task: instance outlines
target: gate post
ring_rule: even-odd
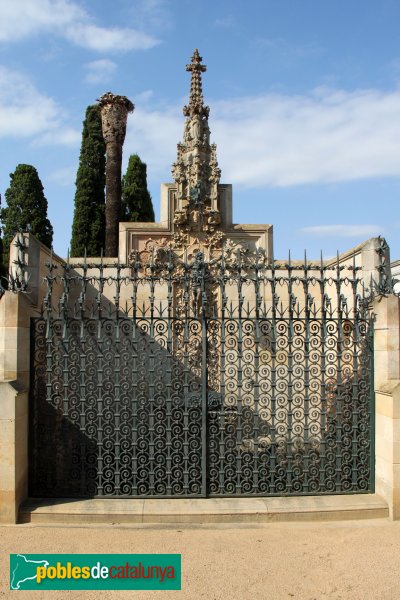
[[[30,345],[29,340],[29,302],[25,296],[8,291],[0,300],[0,522],[13,523],[17,522],[19,505],[27,497],[28,477],[28,396]]]
[[[18,512],[21,502],[27,497],[28,489],[28,392],[19,386],[15,380],[10,382],[0,382],[0,523],[16,523],[18,519]]]
[[[388,502],[390,519],[400,519],[400,299],[396,296],[390,295],[386,297],[377,298],[374,302],[373,309],[375,314],[374,339],[374,362],[375,396],[376,401],[375,418],[376,427],[375,438],[376,466],[375,474],[376,492]]]
[[[18,510],[21,503],[28,495],[28,466],[29,462],[28,441],[28,418],[29,406],[28,397],[30,378],[30,320],[41,304],[46,290],[43,280],[47,273],[45,265],[50,256],[54,262],[61,263],[61,258],[52,256],[50,250],[38,241],[29,233],[16,235],[10,247],[10,290],[5,292],[0,299],[0,522],[15,523],[18,518]]]

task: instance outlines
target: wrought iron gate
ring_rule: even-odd
[[[31,341],[32,350],[30,415],[30,495],[43,497],[140,496],[156,497],[324,494],[373,491],[373,442],[372,321],[357,265],[267,263],[261,254],[228,256],[206,263],[201,253],[177,264],[169,251],[144,264],[134,259],[130,265],[49,265],[48,290],[41,315],[32,320]]]

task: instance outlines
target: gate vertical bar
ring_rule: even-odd
[[[329,368],[329,363],[327,366],[327,345],[329,342],[327,328],[327,318],[328,310],[330,309],[332,318],[332,309],[329,298],[325,292],[325,275],[322,252],[321,250],[319,274],[320,300],[321,313],[320,320],[320,338],[321,342],[320,347],[320,363],[321,367],[320,394],[320,408],[321,420],[320,424],[321,430],[321,441],[320,464],[319,480],[322,487],[326,490],[326,470],[327,460],[326,455],[327,449],[325,440],[328,430],[327,409],[328,411],[327,384],[327,371]]]
[[[369,342],[368,347],[370,354],[369,367],[370,371],[369,375],[370,397],[370,411],[369,428],[370,450],[370,471],[369,475],[370,479],[368,488],[370,492],[375,492],[375,398],[374,375],[374,322],[372,318],[369,318]],[[368,317],[366,314],[366,320]]]
[[[97,422],[98,440],[97,445],[98,491],[99,495],[103,495],[103,477],[104,461],[103,456],[104,452],[103,443],[103,421],[104,399],[104,391],[103,387],[104,379],[104,364],[103,351],[102,318],[103,309],[102,305],[104,281],[103,250],[101,250],[101,261],[99,267],[99,286],[97,298],[97,350],[97,391],[96,395],[97,411]]]
[[[277,385],[276,368],[277,336],[277,311],[279,300],[276,290],[276,273],[274,256],[272,256],[271,265],[271,277],[269,282],[271,287],[272,308],[271,325],[271,396],[270,400],[271,404],[271,442],[270,471],[271,475],[270,480],[270,489],[273,494],[276,489],[276,483],[278,479],[278,475],[276,470],[277,466],[276,447],[277,449],[277,402],[276,398],[277,392],[276,383]],[[264,301],[264,319],[267,315]]]
[[[336,357],[337,365],[337,377],[336,384],[339,391],[338,396],[340,400],[337,404],[336,417],[337,417],[336,438],[337,449],[335,458],[335,490],[340,492],[341,486],[342,460],[343,442],[343,433],[342,429],[343,417],[343,389],[342,363],[343,341],[342,333],[343,325],[343,297],[341,291],[342,282],[341,277],[341,270],[339,256],[337,251],[336,266],[336,277],[335,281],[336,287],[337,332],[337,353]]]
[[[352,277],[350,281],[352,288],[352,310],[353,328],[351,332],[349,328],[348,314],[346,317],[344,335],[344,340],[346,336],[351,339],[351,333],[353,338],[352,349],[352,379],[351,400],[353,408],[352,412],[353,422],[352,457],[352,485],[356,487],[358,474],[357,439],[356,431],[362,415],[362,409],[360,412],[360,404],[358,400],[358,393],[359,381],[362,376],[360,372],[362,368],[362,357],[359,356],[360,342],[362,343],[362,337],[359,330],[359,316],[357,308],[357,282],[357,272],[355,256],[353,256]],[[369,336],[369,330],[365,329],[365,334],[367,350],[369,352],[370,345]],[[369,369],[369,357],[368,355],[367,369]],[[369,375],[367,371],[367,382],[369,379]]]
[[[220,451],[219,460],[219,472],[218,489],[220,490],[224,489],[225,469],[226,435],[226,416],[225,412],[226,378],[227,380],[226,369],[227,362],[226,353],[226,320],[227,310],[226,310],[228,299],[226,291],[225,270],[225,261],[224,254],[222,254],[220,279],[222,292],[221,293],[221,336],[220,359],[220,387],[222,403],[221,408],[222,415],[220,421],[220,434],[219,447]]]
[[[304,404],[303,408],[304,422],[303,436],[304,452],[304,477],[303,488],[306,493],[309,489],[309,454],[312,448],[309,446],[310,432],[310,341],[312,329],[311,318],[311,310],[313,303],[313,298],[309,291],[309,285],[307,255],[305,250],[304,257],[304,280],[303,280],[305,319],[304,323],[305,327],[304,333],[305,337],[304,342]]]
[[[54,329],[53,306],[53,284],[56,278],[52,271],[58,267],[53,264],[53,253],[51,248],[50,258],[50,262],[46,265],[48,270],[48,275],[46,276],[48,288],[44,303],[46,308],[46,394],[46,403],[51,406],[52,402],[53,385],[54,357]],[[54,467],[49,469],[46,475],[47,482],[50,486],[54,486],[54,481],[51,481],[53,475],[55,471]],[[59,441],[59,432],[55,423],[55,426],[52,433]],[[59,451],[59,445],[58,445],[55,456],[53,458],[56,465]],[[43,466],[38,464],[40,470]]]
[[[291,262],[291,254],[289,249],[289,259],[286,267],[288,275],[288,332],[288,349],[287,358],[288,362],[287,371],[287,436],[286,444],[287,452],[287,489],[289,493],[292,492],[293,466],[293,438],[292,434],[293,428],[293,353],[294,327],[294,310],[296,303],[296,298],[293,292],[293,268]]]
[[[208,396],[207,387],[208,389],[207,348],[207,320],[206,316],[207,302],[207,297],[205,275],[205,266],[203,262],[201,265],[201,313],[202,335],[202,374],[201,378],[202,392],[202,479],[202,496],[207,496],[208,484],[207,478],[209,469],[208,468]]]

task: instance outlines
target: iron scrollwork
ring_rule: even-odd
[[[167,246],[160,253],[149,249],[144,261],[136,254],[130,265],[81,264],[48,271],[48,291],[41,316],[32,320],[31,419],[32,456],[29,487],[32,496],[103,497],[173,497],[323,494],[370,491],[373,485],[372,422],[372,320],[358,267],[267,262],[245,252],[208,262],[200,252],[189,261],[178,259]]]

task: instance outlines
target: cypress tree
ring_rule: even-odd
[[[72,257],[84,256],[85,248],[88,256],[100,256],[101,250],[104,246],[105,238],[105,217],[104,213],[105,197],[105,145],[103,137],[100,111],[97,105],[87,107],[83,128],[79,165],[76,181],[75,206],[72,229],[71,252]]]
[[[41,242],[51,248],[53,233],[53,228],[47,216],[48,204],[44,194],[43,187],[37,171],[32,165],[20,164],[16,168],[14,173],[10,175],[10,186],[6,191],[5,195],[8,206],[0,210],[0,217],[4,225],[3,250],[3,266],[8,269],[10,245],[15,234],[19,231],[29,231]]]
[[[130,156],[126,173],[122,181],[122,196],[121,209],[122,207],[121,221],[128,222],[154,222],[155,219],[151,196],[147,187],[147,167],[137,154]]]

